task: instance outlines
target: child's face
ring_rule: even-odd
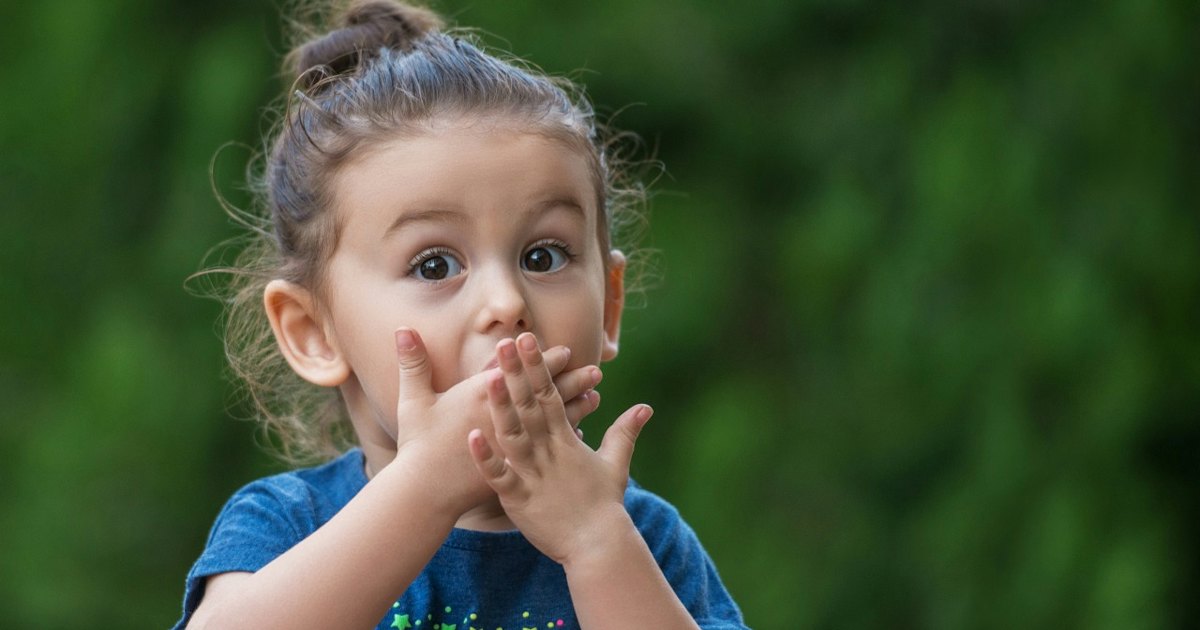
[[[326,285],[333,340],[352,370],[350,385],[360,387],[380,423],[392,434],[398,386],[394,330],[410,326],[422,336],[431,363],[434,389],[440,392],[492,365],[497,341],[531,330],[544,348],[563,344],[572,350],[569,368],[598,363],[615,355],[620,303],[619,275],[608,274],[597,234],[596,196],[586,158],[564,144],[540,135],[502,129],[449,126],[425,135],[396,140],[372,150],[342,170],[334,184],[335,204],[342,227],[337,248],[330,260]]]

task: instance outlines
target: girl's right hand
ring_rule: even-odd
[[[423,476],[442,499],[442,507],[456,516],[483,502],[495,494],[479,474],[466,447],[466,436],[477,427],[491,439],[494,431],[490,415],[486,387],[488,374],[499,373],[499,367],[469,377],[439,395],[432,387],[432,372],[424,344],[416,330],[401,328],[394,333],[399,367],[399,387],[397,410],[396,460],[404,460],[407,473]],[[598,408],[600,396],[593,388],[598,382],[593,375],[599,372],[590,365],[566,371],[571,351],[564,346],[556,346],[544,352],[544,360],[556,387],[565,404],[567,418],[575,430],[582,419]]]

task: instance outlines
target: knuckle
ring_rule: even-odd
[[[421,372],[428,366],[428,359],[423,355],[404,357],[400,362],[400,368],[406,372]]]
[[[488,465],[488,469],[491,477],[498,479],[504,475],[506,467],[504,461],[494,455]]]
[[[627,424],[623,424],[620,428],[619,435],[628,443],[631,448],[636,442],[638,436],[638,432],[635,428],[630,426]]]
[[[535,387],[535,397],[541,400],[548,401],[553,400],[558,394],[558,390],[554,383],[548,380]]]
[[[530,414],[536,411],[540,408],[539,402],[534,397],[523,397],[515,402],[515,405],[518,411],[524,414]]]
[[[499,435],[508,441],[518,441],[525,436],[525,432],[521,424],[515,421],[505,423],[501,430]]]

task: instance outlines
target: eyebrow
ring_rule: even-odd
[[[433,208],[424,210],[403,213],[395,219],[383,233],[381,238],[385,239],[405,226],[412,223],[427,222],[444,222],[462,224],[467,222],[466,215],[460,211],[442,208]],[[566,197],[553,197],[539,203],[522,213],[524,216],[545,214],[553,209],[560,208],[567,210],[581,219],[586,221],[586,214],[582,206],[572,198]]]
[[[406,224],[421,222],[445,222],[462,224],[466,222],[466,216],[458,211],[436,208],[403,213],[395,219],[383,233],[382,238],[384,239],[403,228]]]
[[[578,216],[581,219],[586,219],[586,214],[582,206],[575,199],[568,197],[552,197],[538,204],[524,214],[526,215],[535,214],[544,214],[552,209],[559,208],[563,208]]]

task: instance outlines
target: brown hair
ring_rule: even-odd
[[[388,0],[355,1],[329,14],[328,30],[295,24],[302,41],[285,59],[285,71],[293,80],[275,130],[270,134],[259,177],[253,177],[264,217],[229,209],[249,230],[247,244],[232,267],[208,270],[230,274],[230,282],[222,291],[226,306],[225,350],[233,373],[240,378],[260,421],[283,459],[294,464],[330,458],[350,444],[344,407],[335,389],[314,387],[292,372],[280,355],[262,307],[263,290],[270,279],[281,278],[306,286],[320,301],[324,268],[338,241],[338,220],[333,211],[331,181],[348,161],[381,142],[422,130],[435,120],[447,117],[476,117],[514,122],[565,142],[581,151],[591,162],[599,208],[605,213],[597,227],[602,251],[609,251],[612,231],[628,216],[638,219],[632,207],[643,198],[641,184],[618,186],[616,146],[623,146],[628,135],[601,136],[587,98],[569,81],[549,77],[521,62],[488,54],[468,35],[444,32],[442,19],[430,10]]]

